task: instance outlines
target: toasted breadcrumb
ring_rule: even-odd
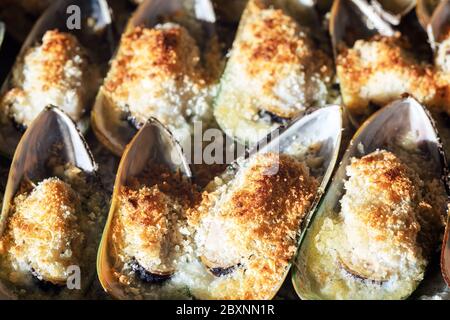
[[[302,219],[309,208],[316,191],[317,183],[309,174],[308,170],[303,164],[288,156],[271,154],[257,156],[231,183],[220,186],[216,191],[204,193],[202,202],[189,216],[190,223],[196,230],[195,240],[197,247],[197,254],[211,263],[211,268],[226,268],[234,265],[236,268],[230,275],[217,278],[211,285],[211,296],[216,299],[269,299],[283,279],[289,262],[296,250],[297,233]]]
[[[178,140],[183,142],[191,137],[193,122],[198,121],[210,122],[212,118],[212,112],[210,106],[214,89],[214,82],[203,66],[199,49],[197,44],[186,28],[174,23],[165,23],[152,28],[136,27],[128,31],[123,35],[118,53],[113,62],[104,84],[102,91],[117,107],[131,114],[139,123],[143,123],[151,116],[155,117],[170,128]]]
[[[337,71],[341,86],[341,90],[344,102],[351,112],[357,115],[363,115],[368,113],[368,108],[370,103],[383,106],[392,101],[401,97],[404,93],[408,93],[416,98],[421,103],[432,109],[450,113],[450,78],[448,73],[442,72],[430,65],[418,61],[410,52],[410,45],[398,34],[392,37],[376,36],[369,40],[357,40],[352,49],[345,48],[337,57]]]
[[[397,271],[395,267],[404,256],[412,265],[417,264],[423,268],[426,264],[421,246],[417,242],[417,237],[421,227],[418,220],[420,205],[419,190],[423,183],[418,176],[402,163],[394,154],[387,152],[379,152],[371,154],[360,159],[353,159],[351,164],[347,169],[349,178],[345,185],[346,193],[341,200],[343,223],[347,236],[349,248],[353,248],[352,253],[354,262],[364,263],[368,272],[386,278]]]
[[[261,1],[257,0],[249,2],[240,27],[238,38],[234,43],[229,62],[230,69],[226,76],[231,86],[230,90],[252,88],[240,97],[241,108],[265,110],[283,118],[292,118],[308,107],[315,103],[323,103],[326,99],[326,86],[330,83],[333,69],[331,60],[320,50],[316,49],[310,38],[294,19],[281,10],[268,7]]]
[[[98,72],[95,66],[91,65],[87,54],[73,35],[55,30],[46,31],[42,39],[42,44],[30,48],[19,61],[13,70],[12,87],[0,100],[0,105],[3,118],[13,118],[15,122],[26,127],[30,124],[39,113],[49,104],[57,106],[64,110],[74,121],[79,121],[89,106],[98,86]]]
[[[134,299],[186,298],[207,299],[267,299],[272,297],[285,276],[289,262],[296,250],[300,223],[309,208],[317,190],[317,183],[303,164],[291,157],[269,153],[255,156],[250,160],[243,161],[236,177],[227,174],[212,181],[201,196],[193,185],[184,183],[174,174],[158,174],[162,171],[153,170],[131,182],[130,186],[120,192],[119,207],[114,216],[111,248],[116,260],[113,273],[126,293]],[[148,261],[147,267],[150,272],[161,271],[161,256],[165,256],[171,277],[160,284],[146,283],[135,278],[128,262],[133,258],[140,260],[142,266]],[[220,276],[214,275],[210,268],[231,267],[228,274]]]
[[[348,179],[345,183],[345,193],[341,200],[341,212],[334,214],[326,214],[315,224],[314,243],[305,258],[320,290],[320,294],[329,299],[382,299],[389,298],[400,299],[408,296],[423,278],[429,257],[439,240],[443,227],[443,216],[445,212],[445,192],[439,181],[423,181],[418,173],[390,152],[382,150],[374,152],[359,159],[353,158],[347,169]],[[433,192],[434,197],[429,197],[428,192]]]
[[[151,273],[161,275],[170,274],[175,271],[176,261],[182,252],[178,249],[182,244],[183,236],[179,233],[180,226],[185,222],[185,212],[193,200],[194,190],[179,173],[174,174],[169,172],[167,168],[159,167],[149,170],[140,177],[133,180],[130,187],[122,187],[118,196],[119,202],[117,211],[112,222],[111,245],[113,256],[117,258],[116,265],[117,270],[125,269],[132,260],[136,260],[144,269]]]
[[[67,184],[57,178],[51,178],[40,182],[31,193],[18,195],[14,201],[14,207],[9,220],[6,234],[1,238],[3,250],[1,254],[7,254],[13,268],[20,270],[17,272],[13,271],[10,275],[14,281],[23,284],[24,279],[18,274],[33,272],[41,279],[57,284],[66,282],[68,275],[68,267],[72,265],[78,265],[84,240],[84,236],[79,227],[78,215],[79,199],[74,190]]]
[[[157,186],[153,186],[152,188],[144,187],[137,191],[126,189],[122,190],[120,197],[121,201],[118,216],[112,227],[112,240],[116,247],[115,250],[123,250],[119,254],[128,256],[129,262],[133,258],[144,268],[148,271],[157,274],[163,274],[172,273],[174,268],[173,264],[175,256],[174,247],[180,244],[181,238],[177,236],[178,232],[177,228],[177,222],[181,217],[181,206],[159,190]]]
[[[18,190],[11,202],[0,241],[0,276],[2,285],[7,288],[7,292],[20,299],[77,299],[89,297],[89,289],[96,273],[95,260],[107,208],[106,196],[95,177],[70,164],[63,161],[58,157],[50,157],[47,166],[51,177],[43,180],[36,184],[27,178],[22,180]],[[67,284],[76,285],[78,280],[80,287],[75,290],[70,289]],[[48,150],[51,154],[60,148]]]

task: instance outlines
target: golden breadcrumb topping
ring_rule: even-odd
[[[246,92],[249,96],[249,101],[243,101],[244,104],[251,103],[256,104],[256,107],[273,113],[281,117],[290,118],[296,115],[306,107],[320,99],[322,87],[331,81],[332,71],[332,62],[322,51],[315,48],[309,37],[294,19],[281,10],[266,7],[262,1],[255,0],[249,2],[241,24],[238,37],[234,44],[229,64],[235,65],[232,71],[236,73],[236,80],[239,86],[246,82],[240,89],[251,88],[250,92]]]
[[[309,209],[317,188],[317,184],[303,164],[288,156],[272,154],[257,155],[241,173],[237,174],[236,179],[212,192],[204,192],[202,201],[198,207],[189,213],[189,222],[196,230],[195,240],[197,245],[197,254],[213,265],[206,267],[221,268],[236,267],[230,275],[217,278],[211,285],[211,296],[218,299],[267,299],[273,294],[282,280],[289,262],[296,250],[297,238],[301,220]],[[236,264],[230,266],[230,261]]]
[[[7,225],[5,233],[0,241],[0,253],[7,256],[11,266],[9,277],[12,282],[24,284],[24,277],[31,272],[40,279],[57,284],[64,284],[68,276],[68,267],[72,265],[79,265],[83,243],[85,238],[80,229],[77,214],[80,200],[71,186],[55,177],[43,181],[36,186],[31,193],[21,194],[15,197],[13,207]]]
[[[174,273],[176,259],[180,254],[180,248],[182,237],[179,232],[180,225],[184,220],[184,213],[187,207],[191,205],[191,195],[194,191],[179,174],[173,174],[162,168],[150,171],[132,182],[132,187],[122,187],[118,196],[119,201],[118,208],[113,220],[111,238],[113,255],[119,258],[118,264],[123,265],[135,260],[146,270],[152,273],[161,275]]]
[[[370,102],[382,106],[396,99],[400,98],[402,94],[408,93],[415,97],[418,101],[430,108],[450,113],[450,78],[448,74],[441,72],[432,66],[425,63],[420,63],[410,52],[410,45],[398,34],[392,37],[376,36],[369,40],[357,40],[352,49],[345,48],[337,57],[337,71],[341,86],[341,90],[345,105],[349,108],[352,113],[360,115],[367,114]]]
[[[421,183],[418,176],[406,166],[392,153],[384,151],[365,156],[360,159],[352,159],[351,165],[346,169],[350,178],[346,185],[347,195],[342,199],[343,206],[344,224],[346,215],[350,215],[361,223],[360,227],[371,228],[376,234],[376,241],[392,243],[401,246],[406,250],[414,251],[418,249],[416,241],[420,226],[416,217],[416,206],[418,202],[418,189]],[[349,202],[355,199],[347,194],[357,192],[362,200],[358,202]],[[349,219],[350,224],[355,220]],[[365,189],[360,189],[363,185]],[[353,209],[348,211],[345,209]]]
[[[344,194],[340,201],[340,206],[327,205],[317,216],[304,242],[305,246],[300,256],[307,269],[308,276],[305,286],[311,288],[313,297],[325,299],[405,299],[412,293],[423,278],[430,254],[434,251],[442,234],[447,198],[443,184],[437,179],[428,180],[423,178],[421,169],[416,169],[410,150],[407,158],[403,158],[401,151],[394,153],[382,150],[359,158],[352,158],[346,169],[348,177],[344,185]],[[428,168],[426,159],[418,163]]]
[[[325,294],[329,290],[337,290],[334,286],[340,287],[339,292],[331,291],[332,296],[338,294],[349,298],[357,296],[359,291],[371,285],[374,291],[366,290],[367,297],[381,297],[384,293],[380,290],[380,286],[392,286],[401,295],[410,291],[423,277],[428,257],[436,244],[443,225],[442,220],[445,205],[439,201],[430,201],[427,192],[434,192],[437,198],[442,192],[437,184],[430,189],[417,173],[400,160],[396,155],[387,151],[377,151],[359,159],[353,158],[347,169],[348,179],[345,183],[345,193],[341,200],[341,212],[337,217],[326,216],[315,239],[315,248],[325,260],[320,263],[334,264],[334,267],[319,272],[315,261],[311,267],[315,271]],[[337,277],[345,282],[333,284],[331,277]]]
[[[181,143],[190,138],[193,131],[193,121],[204,121],[205,125],[210,123],[212,119],[211,105],[216,83],[205,69],[197,43],[185,27],[172,23],[164,23],[153,28],[135,27],[128,31],[122,36],[120,48],[102,87],[102,93],[112,101],[112,105],[132,115],[139,124],[145,122],[150,116],[155,117],[169,128]]]
[[[112,227],[112,240],[115,245],[119,246],[118,250],[123,250],[128,256],[137,260],[146,270],[164,274],[172,271],[170,249],[177,244],[176,241],[172,241],[176,232],[173,228],[173,224],[176,224],[177,215],[170,211],[170,199],[156,187],[149,188],[144,187],[136,191],[124,188],[120,195],[120,206],[118,217]]]
[[[167,78],[178,77],[182,78],[186,76],[204,85],[205,80],[203,79],[198,48],[186,29],[177,25],[165,25],[168,27],[152,28],[136,27],[124,34],[121,40],[121,46],[116,58],[113,62],[111,70],[105,83],[105,89],[119,95],[127,95],[131,85],[135,84],[135,81],[144,77],[150,79],[154,78],[160,80]]]
[[[89,59],[85,50],[73,35],[55,30],[46,31],[42,39],[42,44],[29,49],[19,61],[13,70],[12,89],[6,93],[0,102],[3,116],[12,117],[17,123],[28,126],[45,107],[50,104],[60,107],[76,121],[80,120],[96,91],[98,78],[97,69],[89,63]]]

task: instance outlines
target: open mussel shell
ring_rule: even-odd
[[[315,178],[319,180],[319,188],[318,195],[323,193],[333,172],[338,156],[342,137],[344,118],[342,108],[338,106],[334,105],[322,108],[293,121],[288,126],[280,128],[269,134],[267,138],[261,141],[253,148],[248,152],[249,156],[259,153],[266,153],[271,152],[290,155],[294,157],[303,156],[303,153],[307,147],[315,145],[319,150],[314,157],[320,160],[320,164],[315,168],[305,160]]]
[[[295,259],[292,276],[292,280],[295,290],[301,299],[333,299],[333,297],[345,297],[345,293],[336,288],[328,290],[328,295],[324,296],[320,282],[324,282],[329,271],[325,270],[317,272],[317,264],[322,262],[325,257],[314,250],[316,238],[325,218],[340,212],[340,201],[345,192],[343,183],[347,180],[346,169],[353,157],[360,158],[377,150],[389,150],[398,156],[399,149],[407,148],[407,154],[413,148],[427,159],[427,169],[426,174],[433,178],[445,180],[445,176],[447,171],[445,157],[433,122],[424,107],[412,98],[406,98],[396,101],[383,108],[369,118],[356,133],[347,149],[327,191],[312,218],[309,226],[301,240],[300,248]],[[408,294],[399,296],[399,289],[385,288],[380,285],[377,289],[371,288],[371,291],[375,290],[385,298],[396,299],[411,295],[413,289]],[[340,267],[333,262],[325,264],[332,270]],[[358,299],[366,299],[371,297],[372,292],[367,293],[367,297],[360,294]],[[340,283],[338,278],[330,278],[328,283]],[[376,279],[367,279],[367,283],[376,285]],[[355,275],[354,281],[360,283],[362,278]],[[407,288],[416,287],[418,283],[408,284]],[[312,271],[314,264],[316,272]],[[422,168],[423,163],[417,165]]]
[[[58,163],[70,164],[80,169],[88,175],[96,174],[97,166],[85,141],[75,124],[64,112],[55,107],[47,107],[33,122],[24,134],[17,147],[11,165],[4,196],[0,220],[0,234],[3,234],[10,213],[13,200],[21,185],[25,181],[38,182],[54,176],[52,169],[48,164],[52,162],[52,157],[58,156]],[[0,283],[0,298],[16,298],[6,286]],[[51,153],[53,149],[57,154]]]
[[[391,36],[395,33],[390,24],[383,20],[373,7],[363,0],[354,0],[350,1],[346,0],[335,0],[331,12],[329,30],[335,55],[337,55],[342,47],[352,47],[357,40],[363,39],[367,39],[377,34],[388,36]]]
[[[343,131],[344,116],[341,106],[332,105],[320,109],[293,120],[289,125],[276,129],[265,138],[261,140],[258,144],[248,151],[245,157],[251,157],[257,154],[272,153],[289,155],[293,157],[304,161],[310,170],[310,174],[318,181],[318,189],[310,207],[307,213],[304,217],[299,228],[299,240],[309,224],[311,217],[324,193],[335,167],[340,150]],[[278,293],[289,273],[291,266],[291,262],[283,275],[283,279],[274,291],[272,296],[267,298],[272,299]],[[237,172],[240,168],[240,159],[229,166],[231,167],[223,175],[228,175],[232,172]],[[308,157],[304,157],[311,149],[315,149],[313,158],[320,161],[314,165],[308,161]],[[230,272],[234,267],[211,270],[211,272]]]
[[[445,33],[449,31],[450,23],[450,1],[441,1],[433,11],[431,16],[423,26],[426,29],[431,47],[432,47],[433,51],[437,51],[440,42],[442,37],[446,35]]]
[[[440,3],[445,2],[446,2],[446,0],[442,1],[443,0],[417,0],[416,10],[416,14],[419,21],[422,26],[422,27],[426,29],[429,24],[434,12]]]
[[[327,48],[328,41],[326,30],[322,27],[316,6],[315,1],[263,0],[250,0],[244,9],[224,71],[221,77],[217,95],[214,100],[214,115],[217,123],[227,136],[241,144],[253,147],[271,131],[290,122],[298,116],[314,109],[313,107],[322,107],[329,101],[331,94],[329,79],[333,77],[333,68],[328,56]],[[274,47],[278,47],[277,39],[271,34],[269,38],[265,37],[265,28],[269,30],[268,17],[272,9],[280,10],[283,16],[289,17],[289,29],[294,25],[299,28],[299,35],[289,33],[289,39],[281,39],[281,46],[287,45],[287,41],[297,42],[300,36],[306,39],[298,42],[313,43],[301,45],[296,51],[308,52],[303,56],[313,56],[320,50],[320,57],[323,68],[328,73],[312,72],[306,72],[310,65],[315,67],[313,58],[293,60],[293,53],[289,53],[289,59],[278,59],[279,55],[275,53]],[[275,41],[275,45],[264,45],[256,47],[245,53],[245,48],[250,33],[257,43],[271,43]],[[277,81],[269,82],[264,75],[250,71],[246,65],[254,64],[253,70],[263,70],[270,68],[271,77]],[[294,69],[293,74],[282,71],[290,69],[291,64],[303,64],[301,71]],[[293,76],[304,79],[293,87],[289,79]],[[255,85],[259,96],[253,94],[247,87]],[[254,84],[257,77],[263,78],[262,84]],[[254,23],[257,27],[258,32],[251,31]],[[271,53],[259,55],[254,50]],[[279,105],[283,106],[289,112],[281,111]],[[236,70],[247,70],[240,75]],[[239,78],[244,78],[242,84]],[[234,84],[239,82],[239,87]],[[272,22],[278,24],[282,22]]]
[[[106,0],[63,0],[59,1],[55,1],[42,15],[37,21],[22,46],[13,69],[18,65],[26,52],[32,47],[40,43],[44,34],[50,30],[57,30],[73,34],[84,48],[88,51],[89,56],[95,64],[100,66],[105,69],[109,60],[113,53],[115,45],[112,26],[112,20]],[[15,123],[11,120],[9,123],[0,128],[0,153],[1,153],[11,158],[22,134]],[[3,84],[0,93],[2,95],[6,93],[11,87],[11,83],[12,73],[10,73]],[[89,122],[87,116],[80,120],[78,124],[82,131],[86,130]],[[90,106],[85,106],[86,111],[90,109]]]
[[[184,176],[188,178],[192,176],[191,171],[183,154],[181,147],[176,141],[172,135],[158,120],[151,118],[138,132],[134,137],[123,153],[119,166],[117,174],[108,218],[104,230],[97,257],[97,271],[100,282],[105,291],[117,299],[125,299],[129,298],[124,290],[123,284],[119,283],[117,277],[113,275],[114,270],[113,267],[114,263],[110,253],[111,247],[111,225],[118,208],[118,198],[121,188],[130,184],[132,179],[138,176],[151,166],[156,165],[167,167],[174,172],[179,172]]]
[[[127,26],[127,30],[137,26],[153,27],[161,22],[161,17],[170,17],[185,11],[188,15],[193,16],[202,24],[204,30],[205,38],[195,40],[203,42],[204,46],[209,35],[212,35],[215,17],[212,5],[209,0],[193,0],[189,1],[167,0],[148,0],[139,5],[139,6],[130,19]],[[109,149],[116,155],[121,156],[126,146],[138,130],[133,122],[130,114],[114,105],[100,90],[95,102],[91,115],[91,121],[93,129],[98,139]],[[189,3],[192,8],[187,8]]]
[[[372,0],[371,3],[372,5],[382,18],[394,25],[399,25],[403,16],[404,16],[414,9],[416,5],[416,0]]]
[[[391,25],[381,18],[378,12],[364,0],[335,0],[331,9],[329,29],[335,60],[344,49],[353,47],[356,41],[368,39],[378,34],[385,36],[393,36],[395,32]],[[348,118],[353,125],[358,128],[364,119],[363,119],[348,112]]]
[[[155,119],[150,119],[139,131],[128,146],[123,154],[117,175],[110,212],[105,228],[98,254],[97,267],[98,275],[103,288],[114,297],[120,299],[130,298],[124,289],[125,284],[119,283],[113,269],[113,257],[111,257],[111,234],[110,230],[113,218],[118,206],[118,193],[121,187],[126,185],[150,164],[158,164],[167,165],[173,170],[179,170],[184,176],[191,178],[191,172],[179,145],[165,127]],[[318,202],[325,189],[336,163],[341,142],[343,117],[341,108],[337,106],[330,106],[316,111],[271,134],[259,143],[257,147],[248,152],[246,156],[250,158],[253,154],[272,152],[290,154],[298,157],[300,149],[304,150],[311,146],[316,145],[317,156],[321,159],[319,168],[311,173],[320,181],[320,186],[315,200],[311,208]],[[224,174],[229,175],[230,171],[239,170],[239,161],[235,161]],[[273,293],[274,297],[284,281],[281,281],[279,286]],[[305,225],[309,219],[308,213],[304,220]],[[288,267],[283,279],[287,276],[289,269]],[[309,212],[314,212],[312,208]]]

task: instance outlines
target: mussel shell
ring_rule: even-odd
[[[112,27],[112,20],[106,0],[62,0],[60,1],[55,1],[42,15],[37,21],[23,44],[16,60],[16,65],[30,47],[34,46],[41,41],[43,36],[47,31],[57,29],[63,32],[67,32],[75,35],[83,47],[87,49],[95,64],[106,67],[107,63],[112,55],[115,47],[114,33]],[[0,129],[0,153],[11,158],[22,134],[13,121],[6,126]],[[81,15],[81,29],[69,29],[67,20],[73,12],[67,10],[72,4],[79,7]],[[10,73],[3,84],[0,93],[2,95],[6,93],[10,88],[12,74]],[[87,119],[83,119],[79,122],[85,125]],[[88,111],[91,106],[84,106]]]
[[[439,5],[436,7],[427,23],[422,25],[427,31],[430,44],[433,50],[436,51],[439,44],[440,39],[448,29],[450,25],[450,1],[441,1]]]
[[[450,224],[450,219],[448,219],[447,222],[445,234],[444,236],[441,254],[440,268],[441,266],[442,275],[446,283],[450,288]]]
[[[345,0],[335,0],[331,12],[329,30],[335,56],[339,53],[341,46],[352,47],[357,40],[369,38],[377,34],[388,36],[392,36],[395,32],[390,25],[382,19],[373,7],[363,0],[355,0],[351,1]]]
[[[385,36],[393,36],[395,32],[391,25],[382,19],[378,12],[364,0],[334,0],[330,15],[329,34],[330,34],[335,60],[344,48],[352,48],[357,40],[361,40],[368,39],[378,34]],[[348,120],[357,129],[363,121],[360,118],[347,111]]]
[[[97,169],[97,166],[88,147],[86,142],[77,128],[75,123],[62,111],[56,107],[49,106],[36,118],[24,134],[17,147],[13,158],[9,174],[4,197],[0,220],[0,236],[4,232],[10,211],[12,202],[23,180],[41,181],[54,175],[45,164],[47,163],[51,155],[50,150],[58,145],[58,158],[65,163],[71,164],[82,170],[89,175],[94,175]],[[15,298],[4,286],[0,281],[0,297],[9,298]]]
[[[113,275],[112,258],[109,251],[111,238],[110,233],[111,225],[118,207],[118,198],[119,192],[123,186],[127,186],[131,181],[132,178],[137,176],[151,165],[161,165],[166,166],[173,171],[178,171],[187,178],[191,178],[192,174],[189,166],[183,154],[182,149],[170,132],[156,119],[150,118],[138,132],[134,137],[125,150],[122,156],[117,173],[112,200],[108,217],[103,233],[98,253],[97,262],[97,269],[98,277],[102,286],[109,294],[118,299],[127,299],[127,296],[122,286]]]
[[[391,147],[393,137],[400,137],[404,135],[416,142],[420,149],[435,165],[439,169],[432,173],[435,178],[445,180],[447,173],[447,166],[445,156],[433,121],[424,107],[412,98],[404,98],[388,105],[370,117],[358,130],[350,143],[326,193],[313,216],[309,227],[301,241],[301,245],[294,263],[292,278],[293,286],[301,299],[323,299],[314,281],[314,275],[307,270],[309,262],[306,258],[316,234],[317,230],[316,224],[319,219],[330,210],[338,212],[340,200],[344,192],[344,183],[346,179],[346,168],[353,157],[359,158],[379,149],[384,149],[394,152]]]
[[[399,25],[403,16],[404,16],[414,9],[416,5],[416,0],[372,0],[371,3],[375,9],[381,16],[383,18],[390,23],[394,25]]]
[[[5,27],[4,23],[0,21],[0,48],[1,50],[1,46],[2,46],[5,34]]]
[[[281,127],[270,134],[249,151],[249,156],[259,153],[264,153],[273,152],[295,156],[295,149],[291,149],[294,143],[304,146],[308,146],[318,142],[322,143],[320,151],[317,156],[323,158],[322,171],[315,176],[320,185],[319,189],[319,193],[324,192],[332,173],[339,154],[342,136],[344,119],[342,108],[336,105],[332,105],[319,109],[304,116],[294,120],[287,126]]]
[[[429,24],[435,10],[441,1],[442,2],[447,2],[444,0],[445,1],[437,0],[417,0],[416,10],[416,14],[419,21],[423,28],[426,29]]]
[[[298,155],[293,145],[310,146],[316,143],[321,143],[321,148],[317,155],[323,159],[321,170],[316,172],[310,170],[310,173],[317,181],[319,185],[316,195],[307,213],[302,220],[299,230],[299,239],[301,239],[303,234],[310,222],[312,216],[326,189],[336,165],[340,150],[343,131],[344,116],[342,108],[339,106],[333,105],[322,108],[298,118],[292,121],[288,126],[280,127],[269,134],[266,138],[261,140],[256,146],[249,150],[245,157],[250,157],[257,154],[272,153],[288,154],[294,156]],[[212,274],[216,273],[220,275],[232,272],[237,266],[225,266],[222,268],[209,269]],[[229,169],[223,174],[227,177],[231,172],[237,172],[240,168],[240,159],[231,164]],[[290,263],[278,287],[274,290],[272,298],[277,294],[289,273],[291,265]]]
[[[95,102],[91,115],[91,123],[94,131],[98,139],[109,149],[116,155],[121,156],[126,146],[138,130],[134,124],[130,120],[130,114],[112,105],[102,93],[101,89]],[[133,27],[140,26],[152,27],[156,25],[160,22],[159,18],[164,15],[169,16],[174,14],[182,10],[186,10],[181,1],[173,0],[148,0],[139,5],[139,6],[130,19],[126,29],[128,30]],[[193,14],[204,26],[207,35],[211,35],[214,29],[213,24],[215,17],[212,5],[209,0],[203,0],[201,1],[195,1],[194,12],[188,14]]]
[[[227,87],[234,81],[229,70],[236,68],[232,66],[233,61],[229,59],[221,78],[218,93],[214,100],[214,115],[219,126],[225,134],[238,143],[244,145],[255,146],[259,140],[264,138],[267,134],[281,125],[285,125],[295,119],[292,116],[288,118],[282,117],[262,108],[258,108],[258,99],[253,97],[255,101],[247,103],[244,107],[240,105],[240,94],[245,95],[249,88],[241,88],[233,90]],[[258,1],[258,7],[260,4],[265,8],[275,8],[283,11],[284,14],[290,16],[298,25],[302,27],[302,32],[306,33],[308,38],[315,44],[322,44],[315,46],[327,53],[328,39],[326,33],[321,24],[317,10],[315,1],[267,0]],[[252,9],[256,2],[251,4],[249,1],[242,14],[235,39],[231,51],[231,55],[237,43],[241,41],[248,41],[242,38],[248,25],[253,15]],[[304,114],[313,110],[315,106],[308,105],[296,114]],[[248,111],[247,106],[251,104],[252,108]],[[252,110],[254,106],[258,111]],[[304,91],[310,90],[307,87]],[[277,74],[273,76],[277,79]]]
[[[123,284],[118,283],[112,272],[111,256],[108,252],[109,248],[111,222],[118,206],[117,198],[119,189],[128,183],[128,179],[139,174],[150,163],[169,165],[174,170],[180,170],[188,179],[192,176],[188,165],[180,146],[165,127],[155,119],[150,119],[139,131],[128,146],[123,154],[116,179],[113,198],[108,219],[103,234],[97,261],[97,270],[100,281],[104,289],[115,298],[122,299],[129,298],[124,291]],[[321,183],[311,209],[307,212],[313,212],[327,185],[335,166],[339,152],[343,127],[343,116],[342,109],[337,106],[329,106],[318,110],[295,121],[285,128],[281,128],[279,132],[270,134],[267,138],[260,142],[257,147],[248,152],[247,157],[259,152],[265,153],[272,152],[290,153],[289,148],[294,142],[308,146],[318,142],[323,142],[319,154],[323,159],[323,174],[316,177]],[[303,224],[307,225],[311,214],[308,213],[305,217]],[[237,170],[239,160],[231,165]],[[282,280],[279,287],[273,293],[274,297],[283,283]],[[283,279],[287,277],[289,270],[288,267]],[[211,270],[221,272],[225,270]]]

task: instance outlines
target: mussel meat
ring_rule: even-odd
[[[45,107],[50,104],[60,106],[85,131],[88,124],[89,107],[93,102],[96,92],[101,80],[101,66],[105,67],[113,50],[113,41],[111,35],[111,17],[105,0],[90,0],[68,1],[56,1],[37,22],[24,43],[10,75],[6,80],[1,90],[0,107],[0,152],[7,156],[11,157],[22,133]],[[82,12],[79,29],[69,26],[67,10],[70,5],[76,5]]]
[[[66,299],[83,297],[92,282],[95,271],[95,260],[100,231],[106,215],[104,210],[107,200],[96,174],[97,167],[84,140],[70,118],[57,108],[51,107],[44,110],[32,123],[19,143],[13,159],[6,187],[0,222],[0,291],[3,298]]]
[[[221,129],[229,136],[243,144],[254,145],[272,130],[302,114],[309,108],[324,106],[330,99],[329,91],[333,78],[333,69],[332,62],[324,49],[317,47],[312,36],[308,31],[308,27],[314,26],[314,33],[319,30],[316,19],[307,20],[303,14],[305,9],[300,2],[286,1],[250,0],[242,16],[237,34],[223,75],[221,79],[219,91],[214,103],[214,115]],[[314,17],[314,10],[308,7],[309,17]]]
[[[130,20],[108,74],[98,94],[92,114],[92,122],[94,131],[101,142],[117,155],[121,155],[126,145],[149,117],[155,117],[170,128],[178,141],[184,145],[191,141],[195,122],[205,128],[211,126],[213,121],[211,106],[212,98],[215,94],[218,76],[221,72],[221,53],[218,40],[213,27],[215,17],[211,7],[209,12],[206,5],[198,9],[194,1],[171,1],[147,1],[141,4]]]
[[[446,161],[433,122],[424,108],[414,98],[404,98],[385,107],[367,120],[357,132],[348,148],[328,190],[312,219],[310,226],[302,240],[296,260],[292,278],[296,291],[302,299],[402,299],[410,296],[422,280],[429,261],[439,246],[447,213],[448,196],[446,192]]]
[[[289,262],[295,252],[302,221],[307,224],[311,211],[325,189],[338,155],[342,126],[342,115],[339,107],[334,106],[321,109],[296,121],[276,135],[258,144],[258,148],[251,150],[247,159],[241,158],[207,186],[202,195],[198,187],[189,182],[190,172],[179,145],[167,130],[156,120],[148,121],[137,134],[124,152],[119,169],[109,218],[103,236],[98,257],[98,275],[105,290],[116,298],[125,299],[193,298],[200,299],[268,299],[275,295],[289,271]]]
[[[354,122],[358,124],[370,115],[374,110],[402,97],[404,93],[410,94],[427,107],[433,110],[449,112],[450,102],[450,80],[447,74],[434,66],[418,59],[411,50],[409,41],[387,25],[382,24],[376,14],[367,9],[363,2],[336,0],[332,11],[331,34],[335,48],[337,72],[340,84],[343,101],[352,116]],[[371,27],[377,23],[381,25],[375,29]],[[355,19],[348,19],[351,15]],[[359,30],[355,36],[355,29]],[[349,28],[354,25],[353,31]],[[370,15],[365,13],[370,11]]]

